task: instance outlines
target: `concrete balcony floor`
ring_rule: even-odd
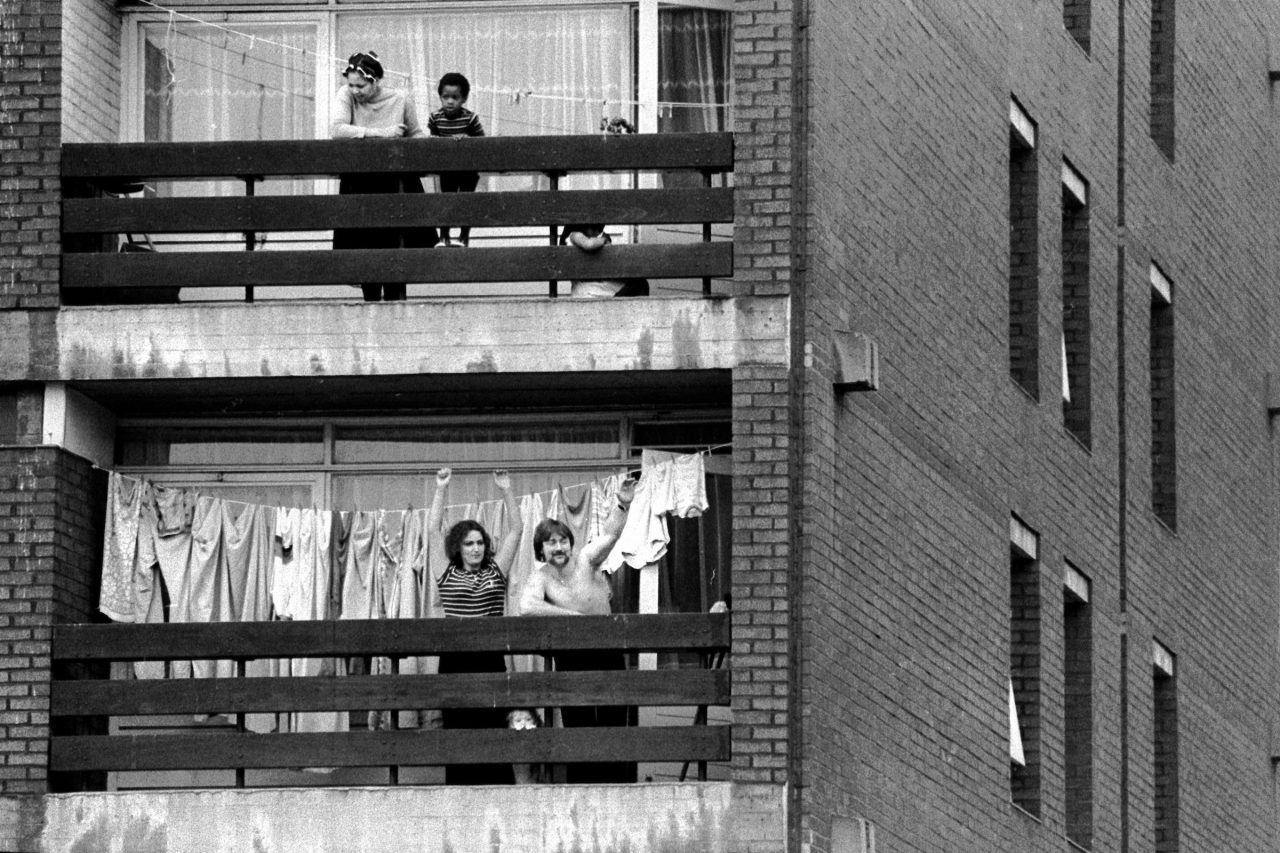
[[[432,374],[555,373],[726,370],[741,364],[787,364],[788,301],[783,297],[737,298],[541,299],[411,301],[386,303],[343,302],[197,303],[170,305],[67,308],[57,311],[0,313],[0,381],[94,382],[104,380],[386,376]]]

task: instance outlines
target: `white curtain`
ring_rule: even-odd
[[[455,71],[465,74],[473,87],[467,107],[478,113],[489,136],[560,135],[599,132],[600,115],[625,112],[618,100],[631,98],[631,37],[625,7],[603,8],[464,10],[413,13],[350,13],[337,16],[337,44],[340,57],[373,49],[384,63],[387,83],[411,91],[422,122],[438,105],[436,82],[442,74]],[[528,188],[534,177],[501,178],[501,189]],[[565,186],[597,186],[600,181],[569,180]],[[338,68],[331,85],[339,85]]]
[[[230,31],[192,22],[179,23],[150,23],[143,25],[145,68],[144,137],[147,141],[180,142],[203,141],[305,139],[314,137],[316,101],[313,58],[316,47],[315,25],[262,25],[238,21]],[[243,184],[220,183],[183,186],[180,194],[243,195]],[[272,182],[270,193],[296,192],[293,181]]]

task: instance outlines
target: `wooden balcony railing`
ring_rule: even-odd
[[[244,287],[292,285],[549,281],[573,280],[701,278],[707,293],[711,279],[732,276],[732,242],[712,239],[712,225],[733,220],[733,189],[712,186],[714,175],[731,172],[734,163],[731,133],[610,136],[486,137],[455,144],[423,139],[104,144],[69,144],[62,147],[62,287],[66,301],[112,301],[100,292],[161,293],[175,288]],[[258,251],[257,235],[322,231],[355,225],[364,228],[398,228],[431,225],[486,227],[547,226],[548,245],[483,248],[447,253],[429,249],[333,250],[321,239],[310,249]],[[412,195],[264,195],[254,191],[264,179],[379,173],[429,174],[456,170],[547,175],[546,190]],[[604,222],[612,226],[692,224],[702,226],[702,242],[615,245],[595,255],[556,245],[557,225]],[[687,172],[700,177],[665,188],[559,190],[564,175],[602,172]],[[237,245],[209,246],[220,251],[118,251],[120,235],[225,234],[244,235]],[[243,181],[245,197],[117,197],[124,186],[195,180]]]
[[[548,653],[577,650],[668,651],[699,652],[706,661],[722,660],[729,647],[728,614],[670,615],[138,625],[65,625],[54,627],[51,708],[54,732],[49,749],[49,773],[72,774],[128,770],[235,770],[242,786],[246,769],[316,767],[389,767],[395,784],[398,768],[483,763],[697,762],[702,779],[706,762],[729,760],[729,725],[706,725],[706,706],[728,706],[730,695],[729,673],[724,668],[529,673],[114,680],[106,677],[105,662],[231,659],[238,663],[267,658],[389,656],[393,658],[456,652]],[[694,725],[583,728],[406,730],[258,734],[243,730],[243,714],[280,712],[591,706],[695,706]],[[238,728],[165,735],[63,733],[106,730],[106,717],[211,714],[240,715]]]

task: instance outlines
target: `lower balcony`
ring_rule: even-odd
[[[134,838],[138,849],[265,850],[539,850],[548,849],[727,850],[730,784],[706,781],[709,768],[730,760],[728,613],[703,614],[148,625],[66,625],[55,628],[49,766],[53,789],[78,792],[47,797],[41,850],[113,849],[105,839]],[[281,677],[261,665],[299,658],[382,662],[379,675]],[[456,727],[440,728],[441,711],[474,708],[473,720],[489,720],[491,709],[533,709],[546,725],[533,729]],[[433,674],[434,656],[501,651],[516,660],[506,673]],[[131,663],[171,664],[195,660],[228,677],[136,679]],[[510,768],[516,785],[502,788],[445,785],[449,768]],[[556,671],[545,663],[562,654],[584,653],[631,662],[625,670]],[[552,725],[565,709],[618,708],[622,725],[594,727]],[[612,775],[614,782],[565,786],[577,768]],[[636,667],[636,658],[661,661],[661,668]]]

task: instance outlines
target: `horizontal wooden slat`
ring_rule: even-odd
[[[183,252],[67,254],[62,257],[62,286],[66,288],[222,287],[231,286],[535,281],[550,280],[607,280],[640,277],[652,279],[732,276],[733,246],[728,242],[668,245],[616,245],[597,253],[585,253],[573,247],[472,248],[462,252],[435,249],[225,252]]]
[[[730,758],[729,726],[691,726],[687,727],[543,728],[531,731],[513,731],[508,729],[359,732],[328,734],[216,734],[52,737],[49,750],[49,772],[303,767],[308,766],[417,766],[466,763],[621,761],[721,761]]]
[[[106,715],[149,715],[253,712],[492,707],[628,705],[726,705],[731,697],[727,670],[690,670],[667,671],[577,672],[375,676],[293,678],[282,677],[162,680],[105,680],[55,681],[52,686],[51,713],[55,716]]]
[[[445,142],[428,139],[252,141],[185,143],[66,144],[60,149],[63,179],[100,180],[109,183],[152,179],[217,178],[244,176],[327,176],[345,173],[390,172],[427,173],[464,170],[494,173],[695,169],[728,172],[733,166],[733,136],[727,133],[689,134],[589,135],[514,137],[491,137]]]
[[[616,649],[632,651],[723,650],[729,646],[729,614],[683,614],[540,617],[500,617],[477,619],[361,620],[197,624],[107,625],[91,624],[57,625],[53,632],[53,656],[57,661],[118,661],[240,658],[244,659],[376,655],[402,656],[467,651],[498,651],[514,653],[540,653],[586,649]]]
[[[248,197],[135,199],[68,199],[63,203],[63,233],[198,233],[260,231],[279,232],[325,230],[357,223],[365,227],[405,227],[446,224],[453,226],[492,227],[582,223],[647,224],[729,222],[733,220],[733,191],[725,187],[664,190],[623,190],[401,195],[262,196]]]

